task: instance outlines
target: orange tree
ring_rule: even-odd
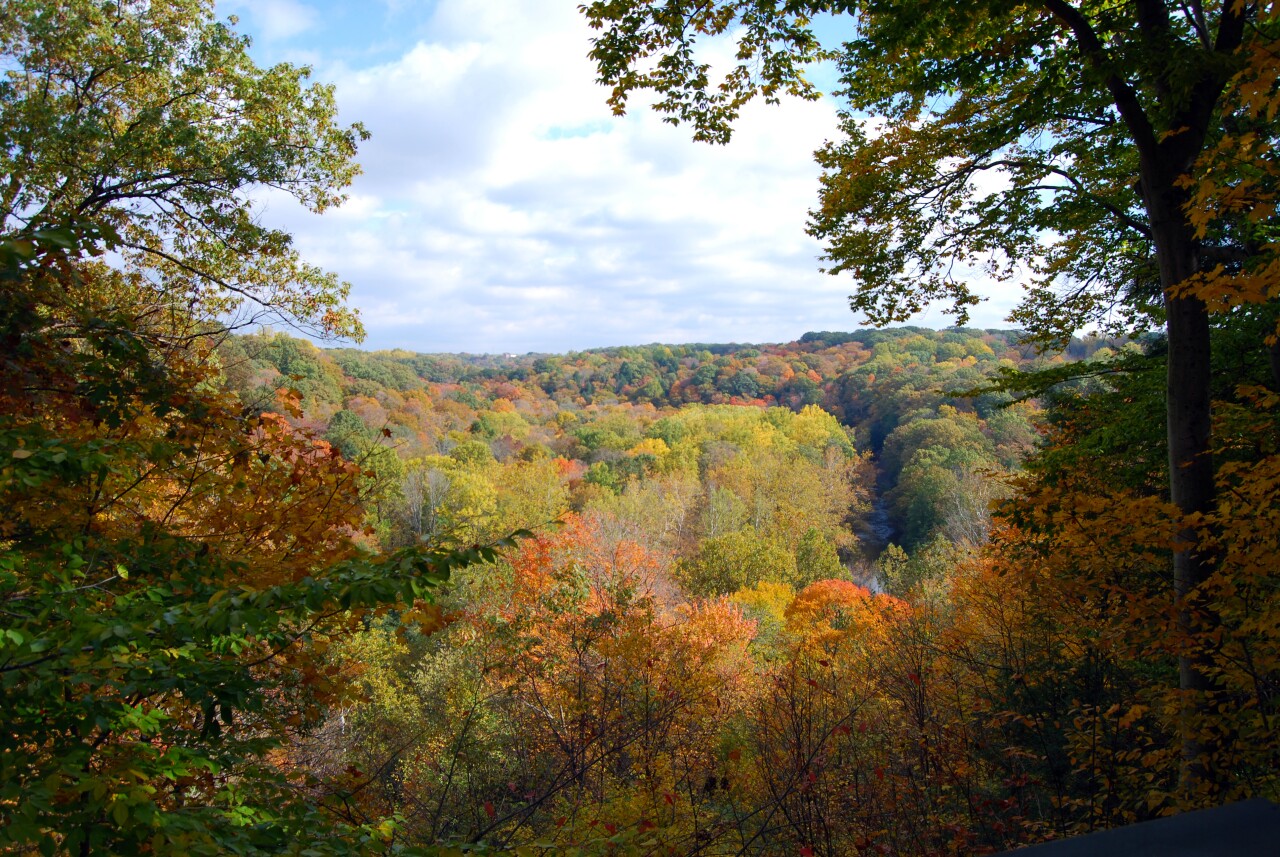
[[[317,757],[330,769],[357,768],[358,789],[346,806],[351,818],[365,820],[402,814],[405,840],[421,844],[461,843],[533,853],[685,853],[728,833],[720,812],[729,795],[723,740],[726,726],[740,721],[755,689],[747,647],[755,626],[726,600],[677,604],[662,596],[671,589],[657,556],[636,543],[609,537],[599,523],[570,514],[561,530],[526,540],[500,563],[475,570],[457,581],[443,631],[422,640],[375,631],[344,647],[348,658],[362,673],[356,683],[369,699],[319,741]]]
[[[1060,731],[1047,742],[1061,750],[1058,789],[1064,824],[1089,825],[1119,822],[1200,802],[1205,796],[1179,789],[1174,737],[1190,734],[1207,749],[1222,798],[1273,793],[1277,746],[1270,728],[1277,710],[1272,665],[1279,637],[1275,623],[1274,520],[1280,486],[1275,480],[1277,402],[1264,353],[1227,347],[1215,359],[1224,381],[1216,392],[1214,446],[1219,499],[1209,513],[1187,516],[1166,498],[1163,439],[1129,412],[1159,400],[1160,359],[1146,357],[1121,361],[1128,369],[1092,395],[1061,399],[1052,410],[1056,424],[1003,517],[1018,526],[1005,530],[988,554],[1013,593],[1039,593],[1025,614],[1053,644],[1018,634],[1033,650],[1058,650],[1036,666],[1011,666],[1020,681],[1006,685],[1008,710],[1037,721],[1037,729],[1056,718]],[[1169,599],[1167,556],[1190,528],[1214,556],[1220,570],[1181,600]],[[1187,709],[1178,677],[1179,659],[1190,653],[1214,681],[1215,707]],[[1257,332],[1246,329],[1220,331],[1223,342],[1246,341]],[[1070,692],[1044,696],[1053,686]]]
[[[740,716],[752,692],[747,646],[755,626],[724,600],[691,605],[663,603],[662,569],[655,556],[634,542],[608,540],[593,523],[571,516],[561,532],[526,542],[510,559],[510,581],[472,603],[470,622],[485,654],[495,707],[508,737],[499,781],[515,785],[489,795],[490,818],[482,818],[471,838],[514,844],[538,835],[561,846],[649,841],[648,849],[686,851],[720,833],[716,811],[722,761],[717,740],[725,724]]]

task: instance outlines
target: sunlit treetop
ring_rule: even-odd
[[[248,38],[234,32],[234,19],[219,23],[208,0],[111,3],[77,0],[52,4],[35,0],[14,0],[0,11],[0,152],[0,230],[7,234],[90,220],[116,233],[122,264],[151,284],[161,302],[192,308],[201,314],[244,322],[263,313],[319,333],[358,337],[363,333],[355,314],[341,305],[349,286],[300,258],[287,233],[261,224],[253,202],[266,194],[282,191],[317,213],[342,202],[344,189],[360,171],[354,159],[357,143],[367,136],[361,125],[338,125],[332,87],[308,83],[309,69],[283,64],[262,70],[248,57]]]

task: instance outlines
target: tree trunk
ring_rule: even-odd
[[[1210,442],[1212,382],[1210,316],[1205,303],[1196,297],[1174,295],[1171,291],[1202,271],[1199,243],[1185,211],[1189,196],[1178,180],[1191,174],[1213,127],[1222,122],[1218,102],[1231,72],[1230,59],[1239,48],[1255,8],[1243,3],[1222,5],[1215,25],[1203,33],[1205,53],[1193,81],[1179,80],[1168,65],[1153,67],[1156,98],[1166,104],[1169,135],[1155,135],[1148,116],[1133,102],[1116,101],[1136,135],[1141,162],[1141,184],[1164,291],[1168,340],[1167,425],[1170,498],[1184,516],[1210,514],[1216,505],[1216,485]],[[1187,526],[1180,534],[1182,549],[1174,552],[1174,584],[1180,634],[1179,667],[1181,754],[1179,793],[1191,805],[1212,801],[1229,779],[1219,756],[1231,737],[1214,729],[1221,693],[1211,676],[1212,648],[1218,617],[1197,603],[1197,589],[1216,572],[1219,560],[1213,553],[1201,548],[1195,526]],[[1139,25],[1153,52],[1158,53],[1173,43],[1172,4],[1161,0],[1139,0],[1136,6]],[[1115,91],[1129,93],[1124,83]]]
[[[1202,301],[1192,297],[1167,301],[1169,348],[1167,384],[1167,424],[1171,499],[1183,514],[1211,512],[1215,499],[1212,458],[1209,447],[1210,420],[1209,363],[1210,344],[1208,314]],[[1185,799],[1205,790],[1215,791],[1217,784],[1211,758],[1216,748],[1204,729],[1204,717],[1211,713],[1213,684],[1205,670],[1208,659],[1200,643],[1192,651],[1183,650],[1179,656],[1179,686],[1184,695],[1181,723],[1182,761],[1180,768],[1180,791]],[[1198,619],[1189,600],[1195,589],[1214,572],[1214,558],[1196,549],[1197,533],[1192,527],[1179,534],[1187,548],[1174,553],[1174,589],[1179,604],[1178,623],[1185,641],[1196,641],[1207,634],[1202,615]]]
[[[1170,498],[1183,515],[1212,512],[1216,497],[1210,441],[1211,390],[1211,341],[1208,309],[1198,297],[1172,297],[1170,290],[1199,271],[1197,243],[1182,211],[1183,197],[1166,173],[1163,191],[1147,196],[1161,280],[1166,296],[1168,348],[1167,375],[1167,428]],[[1180,723],[1181,756],[1179,790],[1184,800],[1217,792],[1222,774],[1212,762],[1218,742],[1203,728],[1213,706],[1213,683],[1206,669],[1209,659],[1201,641],[1207,638],[1206,617],[1195,612],[1190,599],[1196,588],[1214,572],[1215,558],[1197,548],[1197,530],[1188,526],[1180,535],[1185,548],[1175,552],[1173,559],[1175,597],[1178,604],[1178,623],[1184,646],[1179,656],[1179,688],[1183,695]]]

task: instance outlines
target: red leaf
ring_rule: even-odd
[[[495,818],[496,812],[494,805],[492,801],[486,801],[484,804],[484,809],[487,816],[491,819]]]

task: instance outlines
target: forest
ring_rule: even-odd
[[[824,175],[810,226],[870,327],[804,333],[789,343],[658,344],[518,355],[369,351],[346,285],[255,214],[252,191],[272,187],[319,213],[343,203],[366,129],[340,123],[334,91],[297,65],[256,66],[246,40],[204,0],[15,0],[0,11],[0,212],[0,854],[979,855],[1255,797],[1280,799],[1280,258],[1277,229],[1280,4],[914,4],[624,0],[581,7],[596,33],[592,56],[619,112],[639,93],[700,139],[723,143],[747,99],[813,95],[803,63],[836,62],[850,106],[840,139],[817,153]],[[991,277],[1022,281],[1028,294],[1005,330],[966,326],[973,287],[950,272],[981,256]],[[729,34],[743,64],[716,84],[692,43]],[[819,45],[810,25],[818,12],[854,15],[858,35],[839,49]],[[935,330],[901,324],[932,300],[952,303],[959,326]],[[1001,169],[995,191],[975,178]]]

